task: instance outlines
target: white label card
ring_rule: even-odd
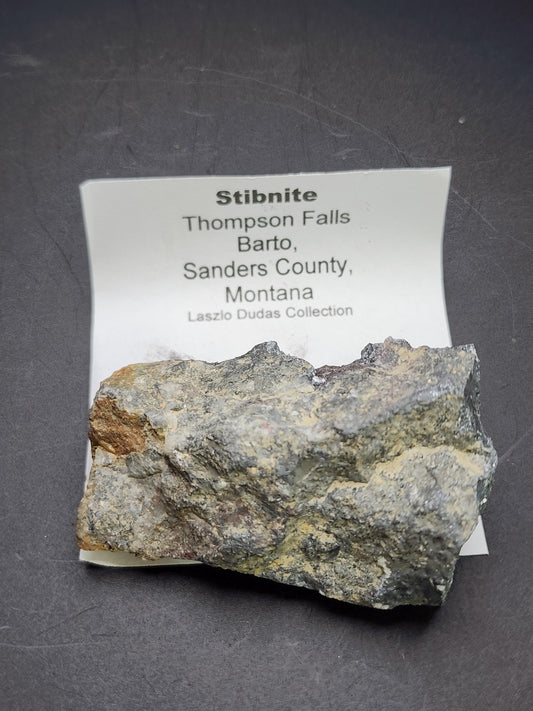
[[[304,358],[313,365],[342,364],[355,360],[368,342],[381,342],[388,336],[407,339],[412,345],[449,346],[450,340],[442,279],[442,239],[451,169],[435,168],[237,177],[221,176],[89,181],[80,186],[91,266],[93,302],[91,400],[102,380],[125,364],[175,358],[193,358],[216,362],[242,354],[260,342],[275,340],[285,352]],[[103,564],[146,564],[123,554],[81,553],[82,559]],[[463,551],[470,555],[488,552],[481,524]]]

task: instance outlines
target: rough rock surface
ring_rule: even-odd
[[[440,605],[448,592],[461,546],[470,536],[490,486],[497,456],[479,421],[479,367],[474,347],[412,349],[405,341],[391,340],[366,347],[361,359],[342,367],[326,366],[317,370],[305,361],[282,353],[274,342],[258,345],[245,355],[225,362],[173,361],[126,366],[102,383],[91,411],[90,437],[93,447],[93,468],[78,514],[78,539],[81,549],[127,551],[151,560],[165,557],[194,560],[313,589],[339,600],[382,608],[405,604]]]

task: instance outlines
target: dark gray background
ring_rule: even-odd
[[[528,710],[532,708],[532,529],[531,460],[533,437],[532,277],[531,2],[457,2],[300,2],[116,0],[18,2],[0,1],[1,427],[1,709],[27,711],[96,709],[281,710]],[[90,286],[78,186],[85,178],[293,172],[440,165],[453,166],[444,251],[447,302],[454,343],[475,342],[482,361],[483,420],[502,458],[484,522],[492,555],[461,560],[449,600],[441,610],[409,609],[381,613],[326,600],[315,594],[208,569],[122,570],[99,569],[78,563],[74,535],[75,510],[83,487],[89,356]]]

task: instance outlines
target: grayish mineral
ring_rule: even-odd
[[[473,346],[440,349],[412,348],[404,341],[390,339],[365,348],[361,359],[342,367],[325,366],[317,370],[301,359],[284,354],[273,341],[259,345],[243,356],[223,362],[173,361],[126,366],[102,383],[91,411],[92,472],[78,514],[78,542],[82,549],[126,551],[150,560],[162,558],[188,559],[317,590],[328,597],[384,609],[404,604],[440,605],[448,592],[460,549],[472,532],[490,486],[497,456],[479,421],[479,367]]]

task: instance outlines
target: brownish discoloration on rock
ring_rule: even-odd
[[[103,398],[96,401],[91,411],[90,419],[89,436],[93,449],[98,445],[115,455],[125,455],[133,451],[140,452],[146,448],[145,423],[140,416],[119,408],[115,400],[108,398]]]
[[[107,381],[111,386],[128,385],[133,386],[137,372],[137,363],[132,365],[125,366],[115,371],[108,379],[107,377]]]

